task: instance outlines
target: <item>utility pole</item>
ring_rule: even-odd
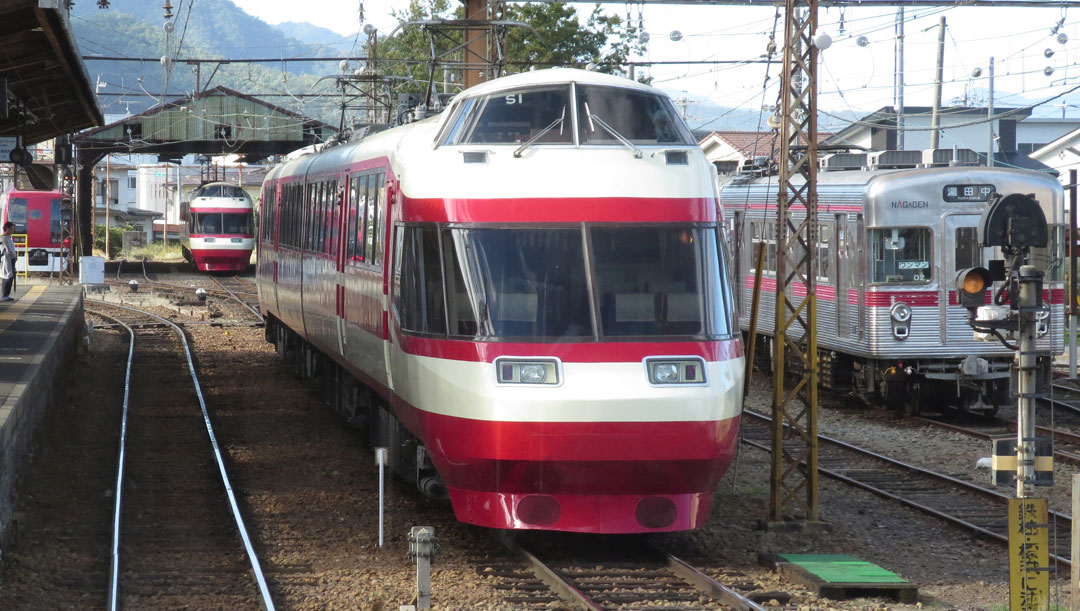
[[[895,102],[897,135],[896,136],[896,150],[905,150],[904,117],[904,6],[898,6],[895,28],[896,33],[895,44]]]
[[[987,167],[994,167],[994,123],[993,119],[994,111],[994,58],[990,56],[988,71],[989,75],[987,123],[988,133]]]
[[[111,187],[111,169],[110,167],[111,155],[106,155],[106,162],[105,198],[105,248],[104,255],[106,260],[109,260],[110,232],[110,209]]]
[[[935,89],[934,103],[932,113],[932,124],[930,144],[930,149],[937,149],[939,145],[940,111],[942,91],[943,69],[945,42],[945,34],[946,20],[945,16],[941,16],[940,21],[938,44],[938,50],[936,66]]]
[[[818,369],[816,326],[816,264],[818,239],[817,174],[817,62],[819,49],[815,42],[818,0],[785,0],[785,42],[783,47],[781,150],[779,168],[777,214],[777,282],[774,343],[774,369],[770,521],[779,522],[792,517],[814,522],[819,521],[817,403]],[[799,372],[787,387],[785,362],[791,360]],[[800,208],[805,218],[795,219],[792,210]]]

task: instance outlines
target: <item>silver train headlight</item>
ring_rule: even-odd
[[[908,304],[901,302],[897,302],[890,308],[890,315],[893,320],[900,323],[905,323],[910,320],[912,312],[911,308]]]
[[[649,358],[645,360],[646,375],[650,384],[655,385],[690,384],[706,384],[704,361],[697,357],[664,357],[662,358]]]
[[[558,360],[540,359],[527,359],[499,358],[495,361],[496,378],[499,384],[523,384],[558,385],[561,381],[560,367]]]

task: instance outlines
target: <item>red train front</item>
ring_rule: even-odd
[[[253,206],[251,198],[241,187],[222,182],[212,182],[200,186],[192,192],[190,202],[183,202],[181,210],[181,242],[184,257],[202,271],[243,271],[249,266],[252,251],[254,247]]]
[[[707,520],[717,483],[734,457],[742,396],[743,358],[718,230],[716,196],[710,166],[668,99],[657,90],[625,79],[577,70],[553,69],[506,77],[468,89],[440,116],[297,159],[273,169],[265,183],[258,279],[268,338],[306,376],[321,378],[333,406],[368,431],[373,445],[388,447],[394,471],[432,496],[448,495],[459,520],[488,527],[619,533],[692,529]]]
[[[61,192],[9,189],[2,194],[2,222],[14,222],[14,239],[19,257],[16,263],[16,271],[22,271],[55,273],[66,267],[71,245],[70,236],[72,213],[71,198]]]

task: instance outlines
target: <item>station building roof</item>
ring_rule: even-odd
[[[24,114],[26,121],[22,128],[25,146],[103,123],[103,117],[70,27],[68,13],[63,0],[0,0],[0,77],[6,79],[8,93],[25,112],[0,112],[0,136],[15,136],[20,129],[20,114]]]

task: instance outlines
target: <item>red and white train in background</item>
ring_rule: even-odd
[[[72,211],[71,198],[60,191],[43,191],[9,188],[0,195],[0,226],[9,221],[14,223],[14,240],[17,252],[16,271],[54,273],[66,268],[71,252],[71,233]]]
[[[239,186],[223,182],[209,182],[192,191],[190,201],[182,202],[180,216],[181,225],[180,237],[184,258],[201,271],[242,271],[248,268],[254,246],[253,205],[252,198]]]
[[[820,382],[825,388],[850,389],[873,401],[883,400],[891,407],[908,412],[951,406],[970,413],[991,414],[1014,400],[1010,392],[1010,371],[1015,353],[996,340],[976,341],[953,284],[958,271],[1004,258],[999,248],[983,248],[978,243],[977,225],[993,194],[1030,193],[1038,200],[1050,229],[1050,244],[1032,250],[1030,261],[1044,271],[1044,302],[1050,306],[1040,319],[1038,349],[1046,354],[1061,354],[1064,348],[1064,191],[1055,177],[1034,171],[978,166],[978,155],[969,149],[884,152],[873,153],[840,153],[823,159],[818,177],[817,316]],[[729,179],[721,188],[721,200],[738,278],[743,280],[738,297],[742,329],[749,329],[756,244],[766,242],[758,330],[768,344],[774,331],[776,276],[776,227],[777,177],[748,174]],[[794,219],[805,219],[805,208],[793,208]],[[1041,366],[1048,375],[1050,359],[1042,359]]]
[[[668,98],[656,89],[617,77],[579,70],[549,69],[500,78],[461,92],[443,114],[289,161],[271,170],[263,185],[257,278],[268,338],[302,375],[320,379],[334,408],[368,431],[372,445],[387,447],[394,471],[432,496],[448,495],[459,521],[495,528],[624,533],[693,529],[707,521],[717,483],[735,456],[743,390],[743,355],[721,243],[714,173]]]

